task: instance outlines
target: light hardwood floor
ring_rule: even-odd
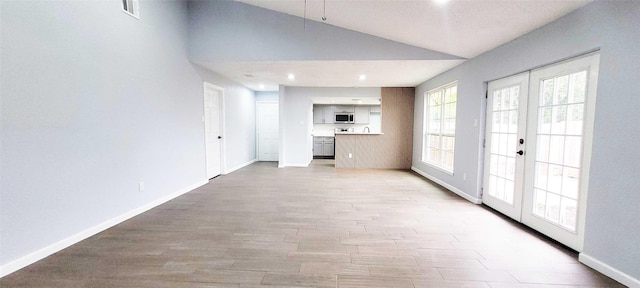
[[[62,251],[0,280],[0,287],[230,287],[234,288],[319,287],[490,287],[494,288],[545,287],[624,287],[618,283],[579,263],[576,254],[481,206],[474,205],[408,171],[334,169],[330,160],[315,160],[309,168],[277,168],[274,163],[257,163],[213,180],[204,186]]]

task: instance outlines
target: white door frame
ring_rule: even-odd
[[[259,120],[257,116],[258,116],[258,105],[264,103],[279,104],[279,101],[267,100],[259,100],[261,101],[256,101],[255,105],[256,111],[256,160],[259,161],[260,149],[259,128],[258,130],[259,125],[258,122]],[[280,108],[278,104],[278,120],[280,117]],[[280,126],[278,122],[278,129],[280,129]],[[278,146],[280,146],[280,141],[278,141]],[[278,139],[280,140],[280,138],[278,135]],[[278,134],[280,135],[280,131],[278,131],[279,133]]]
[[[225,145],[226,141],[225,124],[225,89],[219,86],[203,81],[203,95],[202,99],[203,109],[203,114],[202,118],[203,126],[203,132],[205,136],[204,140],[205,142],[205,174],[208,181],[208,175],[206,172],[206,156],[207,152],[206,145],[206,132],[204,124],[205,120],[204,115],[205,105],[204,101],[207,89],[220,91],[219,103],[220,111],[219,115],[220,119],[220,133],[222,137],[220,144],[220,167],[221,175],[226,174],[226,168]]]

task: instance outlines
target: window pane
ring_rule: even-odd
[[[561,215],[560,224],[565,227],[571,230],[575,230],[576,226],[577,212],[577,201],[570,199],[566,198],[562,198],[561,207]]]
[[[455,140],[456,116],[457,86],[454,85],[433,90],[425,94],[424,131],[425,135],[422,160],[424,161],[447,170],[452,171],[453,167]],[[501,129],[502,125],[501,113],[498,119],[501,122],[495,127]]]
[[[560,196],[556,195],[552,193],[548,193],[547,195],[546,212],[546,216],[545,218],[552,222],[557,223],[559,222],[560,212]]]
[[[501,91],[499,90],[495,90],[493,96],[493,111],[500,111],[502,106],[502,98]]]
[[[510,109],[517,109],[518,107],[519,95],[519,91],[520,87],[518,86],[514,86],[513,88],[512,86],[510,93],[511,99],[510,103],[511,105]]]
[[[533,213],[539,216],[544,217],[544,213],[546,209],[546,192],[541,190],[535,189],[535,200],[533,209]]]
[[[549,157],[549,161],[550,163],[559,164],[563,164],[564,158],[564,149],[565,145],[564,136],[551,136],[550,139]]]
[[[583,71],[581,72],[575,73],[571,75],[571,87],[572,87],[569,99],[569,103],[580,103],[584,102],[584,98],[586,87],[586,76],[587,72]]]
[[[553,78],[548,80],[544,80],[542,84],[543,95],[544,96],[540,98],[540,106],[548,106],[553,104],[553,98],[554,82]]]
[[[569,81],[569,77],[568,75],[566,76],[558,77],[556,83],[557,87],[557,91],[555,99],[555,104],[566,104],[568,101],[568,91]]]

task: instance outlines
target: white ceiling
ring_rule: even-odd
[[[278,84],[290,86],[313,87],[412,87],[416,86],[424,81],[465,61],[463,60],[422,60],[416,61],[405,60],[401,61],[288,61],[266,62],[230,62],[218,64],[209,68],[257,91],[278,91]],[[295,80],[288,79],[288,74],[294,74]],[[360,80],[360,75],[365,75],[366,79]],[[261,83],[265,88],[260,87]]]
[[[326,0],[326,19],[325,23],[415,46],[467,58],[474,57],[519,37],[593,1],[589,0],[452,0],[447,3],[437,4],[443,0]],[[422,61],[295,61],[263,62],[233,62],[209,68],[257,91],[275,91],[278,85],[320,87],[391,87],[414,86],[463,62],[459,60],[447,61]],[[322,22],[324,0],[236,0],[241,2],[304,18],[306,5],[306,19]],[[296,81],[287,80],[287,73],[296,73]],[[361,81],[357,78],[361,74],[367,74],[367,81]],[[254,77],[245,77],[246,73]],[[266,85],[261,89],[260,84]]]

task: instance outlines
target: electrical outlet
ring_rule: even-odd
[[[145,188],[145,184],[142,180],[140,183],[139,181],[139,192],[143,192]]]
[[[348,157],[350,160],[353,156],[352,153],[348,153]]]

